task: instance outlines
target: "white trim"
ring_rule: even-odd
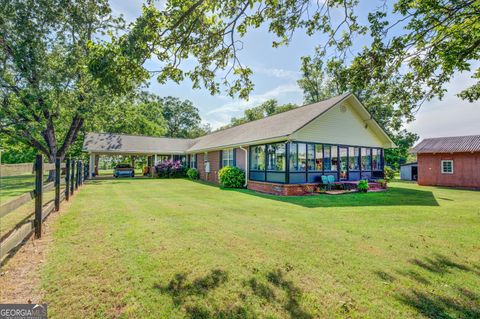
[[[452,160],[441,160],[441,173],[444,174],[454,174],[454,161]],[[448,163],[446,162],[451,163],[451,172],[444,171],[444,163]]]

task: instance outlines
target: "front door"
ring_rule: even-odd
[[[348,148],[346,147],[339,147],[340,171],[339,169],[339,178],[341,181],[346,180],[348,180]]]

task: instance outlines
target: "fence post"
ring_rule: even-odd
[[[69,184],[70,186],[70,160],[68,157],[66,160],[66,174],[65,179],[66,185],[65,194],[65,198],[68,202],[69,199],[70,193]]]
[[[80,161],[76,160],[75,181],[74,186],[76,191],[78,188],[78,174],[79,162]]]
[[[61,175],[61,171],[60,164],[61,166],[61,161],[59,157],[57,157],[55,161],[55,210],[58,211],[59,211],[60,207],[60,187]]]
[[[43,155],[37,154],[35,161],[35,171],[36,175],[35,180],[35,218],[34,222],[35,230],[35,237],[40,239],[42,231],[42,209],[43,203],[42,205],[43,182]]]
[[[84,162],[80,161],[80,165],[78,175],[79,173],[79,185],[80,187],[83,183],[83,163]]]
[[[71,173],[70,190],[72,196],[74,194],[74,190],[75,174],[75,160],[72,160],[71,167]]]

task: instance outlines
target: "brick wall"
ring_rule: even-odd
[[[418,185],[433,185],[472,188],[480,188],[480,152],[475,153],[465,153],[443,154],[418,154]],[[441,160],[453,160],[453,174],[441,174]]]
[[[200,176],[200,179],[211,182],[216,183],[218,183],[219,159],[220,153],[219,151],[214,151],[212,152],[208,152],[208,160],[210,163],[210,173],[205,173],[204,153],[199,153],[197,156],[197,168],[199,172]]]
[[[290,196],[299,196],[307,194],[312,193],[314,189],[318,185],[317,183],[311,184],[282,184],[266,182],[250,181],[249,180],[247,188],[259,192],[266,193],[275,195]]]

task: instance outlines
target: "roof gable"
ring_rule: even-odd
[[[308,142],[319,142],[337,144],[365,146],[387,148],[396,147],[391,140],[371,117],[360,102],[352,95],[351,95],[330,109],[323,114],[292,134],[290,139]]]

